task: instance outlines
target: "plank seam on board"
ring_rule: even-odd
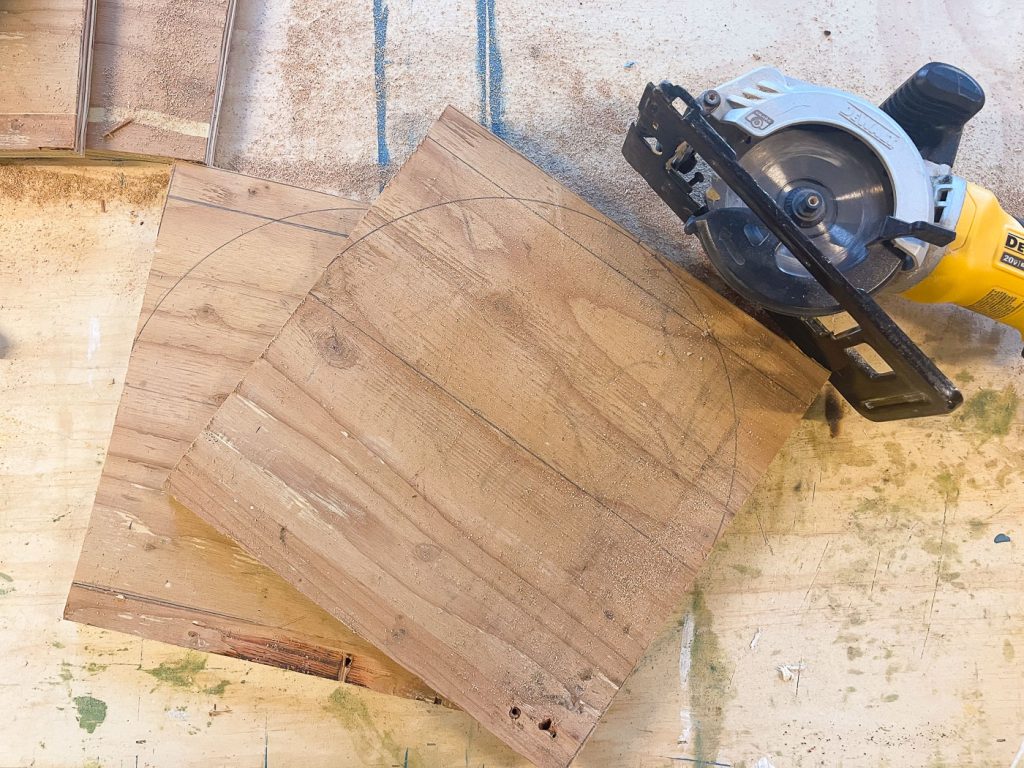
[[[728,517],[738,469],[739,453],[739,431],[741,421],[735,395],[731,372],[722,351],[722,345],[710,324],[708,317],[681,281],[676,281],[682,289],[704,321],[704,328],[715,345],[727,382],[731,405],[733,421],[731,428],[733,447],[732,465],[729,484],[722,516],[714,539],[716,542]],[[501,191],[517,200],[527,210],[537,218],[579,246],[596,260],[619,275],[640,290],[665,309],[681,317],[681,313],[654,295],[630,277],[598,256],[598,254],[533,209],[472,164],[429,135],[427,139]],[[589,216],[587,216],[606,225],[608,220]],[[610,227],[615,231],[620,231],[618,227]],[[694,327],[700,327],[691,320]],[[679,477],[674,471],[670,470],[674,475]],[[756,368],[748,363],[748,367]]]
[[[349,234],[325,228],[321,228],[289,221],[248,211],[241,210],[203,200],[169,194],[168,198],[180,202],[188,203],[204,207],[242,215],[284,225],[337,236],[348,239]],[[318,209],[291,214],[283,219],[318,213],[350,210],[359,211],[365,211],[366,207],[358,206],[351,207],[340,207],[328,209]]]
[[[200,406],[211,406],[215,407],[220,404],[207,400],[198,400],[183,394],[178,394],[174,396],[175,401]],[[140,385],[132,385],[126,383],[123,388],[154,396],[159,396],[168,397],[167,393],[160,392],[149,387],[145,387]],[[245,362],[235,359],[231,359],[232,362]],[[170,347],[170,345],[158,344],[156,346],[165,346]]]
[[[506,194],[478,196],[441,201],[400,215],[382,222],[363,234],[355,240],[351,240],[325,268],[324,274],[353,247],[359,244],[365,239],[388,227],[405,219],[442,207],[470,202],[497,201],[508,201],[522,203],[525,209],[552,226],[559,233],[576,242],[572,237],[524,204],[535,203],[575,213],[598,223],[602,223],[650,253],[649,249],[641,242],[637,241],[614,226],[600,218],[565,205],[545,200],[521,197]],[[796,402],[803,401],[785,385],[777,380],[769,373],[755,366],[729,345],[723,342],[706,326],[702,326],[694,320],[668,305],[620,271],[592,253],[597,260],[622,277],[652,299],[656,304],[691,326],[708,334],[718,344],[747,365],[750,371],[758,375],[793,397]],[[706,315],[691,297],[695,308],[706,320]],[[311,292],[318,290],[318,285]],[[581,248],[589,250],[581,244]]]
[[[192,612],[197,612],[214,617],[228,619],[256,626],[264,626],[240,616],[167,600],[153,596],[119,589],[109,586],[74,580],[71,585],[90,592],[113,596],[122,596],[145,603]]]
[[[439,141],[428,135],[424,139],[431,142],[465,165],[498,189],[522,203],[529,210],[545,222],[567,237],[608,267],[649,295],[653,300],[683,319],[698,327],[693,320],[683,315],[602,258],[588,247],[526,205],[527,201],[559,208],[576,213],[608,227],[639,247],[652,256],[672,275],[673,280],[683,291],[705,323],[705,330],[720,344],[711,327],[706,313],[695,300],[691,292],[674,269],[670,269],[664,262],[664,257],[654,251],[641,240],[610,220],[598,211],[597,216],[569,207],[550,202],[517,197],[513,195],[496,181]],[[727,345],[723,345],[748,366],[760,372],[752,363]],[[796,395],[765,372],[764,376],[797,399]],[[514,150],[510,150],[524,160],[531,162]]]
[[[568,483],[637,533],[646,541],[670,557],[676,556],[654,540],[602,500],[570,478],[532,450],[493,422],[489,418],[466,403],[460,398],[363,329],[335,308],[330,306],[314,292],[308,294],[330,312],[339,316],[355,330],[378,346],[385,352],[460,406],[467,412],[480,419],[486,424]],[[266,357],[265,361],[281,374],[287,377],[286,373],[278,368]],[[684,561],[682,566],[695,575],[696,570]],[[695,488],[695,484],[691,481],[677,477],[679,480]],[[292,382],[301,391],[305,390],[296,382]]]
[[[314,288],[308,295],[327,309],[340,317],[357,331],[371,340],[411,370],[457,402],[467,411],[482,420],[518,445],[531,456],[535,458],[551,470],[569,482],[575,487],[606,509],[606,504],[569,478],[559,470],[533,452],[507,432],[464,401],[459,396],[448,390],[395,351],[382,341],[367,331],[350,318],[345,316],[339,309],[330,305]],[[690,479],[682,476],[673,468],[651,457],[651,459],[683,484],[696,489],[695,483]],[[722,501],[723,506],[728,510],[728,501]],[[285,371],[274,368],[284,375]],[[630,521],[622,520],[632,527]],[[611,512],[617,517],[621,517],[617,513]],[[634,528],[638,532],[643,533],[638,528]],[[644,448],[640,447],[641,451],[645,453]]]
[[[206,277],[200,274],[187,276],[188,281],[202,284],[208,287],[222,285],[234,289],[244,289],[265,294],[277,293],[283,296],[300,300],[306,295],[284,291],[270,291],[257,285],[214,277]],[[153,270],[150,274],[160,279],[171,279],[176,280],[182,276],[175,272],[166,272],[159,270]],[[173,315],[174,311],[164,310],[164,314]],[[153,312],[157,311],[160,307],[154,307]],[[194,268],[200,265],[197,263],[192,265]],[[178,285],[173,285],[171,290],[175,289]]]
[[[146,339],[138,339],[133,347],[133,353],[136,346],[143,347],[160,347],[206,358],[215,358],[230,362],[251,365],[252,361],[245,358],[234,357],[224,354],[219,354],[200,349],[174,344],[169,342],[153,341]],[[176,314],[167,310],[160,310],[160,314],[167,317],[178,318],[188,317],[184,314]],[[126,383],[125,387],[148,393],[153,391],[145,387]],[[270,334],[249,331],[247,335],[266,337]],[[245,333],[237,329],[232,328],[233,333]],[[288,296],[295,296],[292,294],[284,294]]]
[[[207,260],[228,246],[251,233],[271,225],[284,223],[289,224],[286,220],[292,218],[313,213],[333,212],[340,210],[354,210],[354,208],[342,208],[337,207],[305,211],[266,221],[234,236],[206,254],[184,272],[158,300],[147,318],[143,323],[135,337],[136,341],[140,338],[152,318],[160,308],[163,303],[174,290],[199,267]]]

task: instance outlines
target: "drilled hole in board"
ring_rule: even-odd
[[[516,706],[512,706],[509,711],[509,717],[514,720],[519,718],[521,714],[520,708]]]

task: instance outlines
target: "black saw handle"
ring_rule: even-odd
[[[985,103],[985,94],[979,83],[964,71],[954,66],[940,62],[929,62],[902,84],[881,104],[880,108],[896,121],[908,134],[926,160],[950,166],[954,163],[965,124],[981,110]]]

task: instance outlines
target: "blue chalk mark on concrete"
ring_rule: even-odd
[[[487,66],[487,14],[486,10],[487,0],[477,0],[476,4],[477,22],[477,39],[476,68],[480,93],[480,107],[479,122],[485,126],[488,121],[488,89]]]
[[[504,72],[498,41],[495,17],[495,0],[476,0],[477,20],[477,52],[476,67],[480,93],[480,122],[501,138],[507,133],[504,122],[504,104],[503,100],[504,86],[503,80]]]
[[[387,37],[388,7],[383,0],[373,0],[374,44],[374,83],[376,111],[377,157],[378,166],[387,166],[390,162],[390,155],[387,143],[387,91],[385,59]]]
[[[994,543],[1007,543],[1011,541],[1010,537],[1004,533],[999,533],[994,539]]]
[[[624,69],[628,69],[626,70],[632,69],[636,66],[636,62],[631,60],[627,61],[624,65]]]

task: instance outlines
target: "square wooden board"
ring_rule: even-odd
[[[723,527],[743,502],[826,379],[821,369],[684,271],[658,256],[461,113],[449,108],[350,236],[349,242],[170,476],[170,491],[319,604],[468,712],[517,751],[544,768],[569,764],[654,636],[683,596]]]

